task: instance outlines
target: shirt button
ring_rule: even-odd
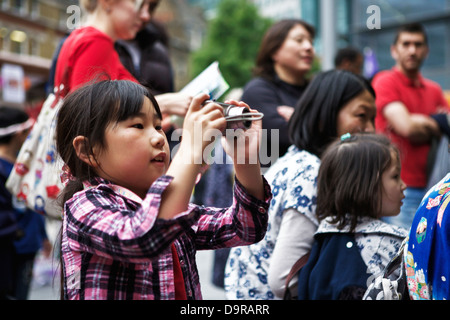
[[[258,210],[260,213],[266,213],[266,209],[263,207],[259,207]]]

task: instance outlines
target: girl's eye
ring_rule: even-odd
[[[401,179],[399,178],[401,177],[400,172],[399,174],[398,172],[394,174],[393,177],[395,180]]]
[[[138,123],[131,126],[138,129],[143,129],[144,128],[143,124]]]
[[[161,119],[157,118],[156,118],[154,122],[154,127],[157,131],[161,131],[162,129],[162,123]]]

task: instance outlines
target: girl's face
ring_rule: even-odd
[[[396,155],[393,150],[391,153],[391,164],[382,174],[381,180],[382,184],[382,206],[381,210],[380,217],[387,216],[395,216],[399,214],[402,205],[402,201],[405,197],[404,195],[404,191],[406,187],[400,176],[401,171],[400,164]]]
[[[272,57],[274,63],[274,67],[279,77],[283,80],[289,80],[290,77],[302,77],[311,70],[312,65],[314,58],[314,53],[313,40],[306,28],[298,24],[293,27],[289,32],[286,38],[281,46]],[[284,77],[288,77],[288,78],[284,79]]]
[[[164,132],[161,126],[161,121],[149,99],[145,97],[141,112],[137,115],[121,122],[109,124],[106,129],[105,136],[106,148],[97,152],[94,146],[94,153],[96,157],[96,171],[99,176],[132,191],[142,198],[144,198],[151,184],[159,177],[164,174],[168,168],[170,159],[170,152],[167,140]]]
[[[109,15],[113,33],[113,38],[126,40],[133,39],[138,31],[147,23],[150,21],[149,4],[149,0],[115,0],[110,7]]]
[[[375,128],[374,124],[376,113],[375,98],[365,89],[362,93],[355,97],[342,107],[338,114],[337,125],[337,133],[339,137],[347,133],[370,132],[374,132]]]

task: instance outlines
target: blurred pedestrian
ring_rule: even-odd
[[[354,73],[358,75],[362,74],[364,63],[364,57],[362,53],[358,49],[351,47],[348,47],[339,49],[335,57],[334,63],[336,69],[341,70],[346,70]]]
[[[138,82],[121,63],[118,55],[114,48],[114,42],[120,39],[133,39],[142,26],[150,20],[148,0],[138,0],[134,1],[124,0],[111,1],[103,0],[81,0],[80,4],[87,14],[83,26],[71,32],[63,44],[57,58],[54,84],[56,92],[60,92],[63,96],[95,78],[100,74],[105,74],[112,79],[125,79]]]
[[[0,249],[2,257],[0,261],[1,266],[0,281],[3,285],[1,293],[4,299],[6,294],[12,299],[26,300],[28,296],[36,254],[42,249],[48,256],[51,251],[51,245],[46,234],[44,216],[29,209],[15,197],[5,188],[5,184],[15,163],[17,155],[33,124],[33,120],[23,111],[17,108],[5,107],[0,107],[0,206],[1,240]],[[6,293],[4,283],[9,281]]]
[[[148,0],[148,7],[150,19],[149,22],[144,24],[133,39],[120,39],[115,42],[115,48],[123,65],[142,85],[146,86],[155,97],[161,109],[164,118],[166,119],[163,124],[171,149],[172,150],[180,141],[170,139],[177,126],[169,120],[171,120],[171,115],[184,116],[192,99],[192,96],[175,91],[174,77],[172,64],[170,59],[168,46],[170,38],[164,25],[154,19],[155,12],[160,4],[161,0]]]
[[[311,70],[315,54],[313,43],[315,34],[314,27],[302,20],[292,19],[278,21],[271,26],[264,36],[256,60],[256,65],[254,71],[255,77],[246,84],[241,99],[251,106],[264,114],[263,123],[263,129],[267,129],[267,134],[263,134],[262,151],[268,158],[261,166],[266,169],[279,157],[284,155],[291,144],[288,133],[288,121],[294,110],[295,105],[307,87],[308,83],[307,75]]]
[[[388,221],[408,229],[411,225],[415,212],[426,192],[428,166],[428,159],[433,138],[439,138],[441,134],[438,123],[432,118],[433,114],[449,111],[447,102],[444,97],[442,90],[438,84],[422,76],[420,69],[429,52],[428,42],[426,32],[422,25],[415,23],[401,26],[391,46],[391,53],[396,65],[390,70],[382,71],[375,75],[372,83],[377,95],[376,101],[377,109],[376,126],[377,132],[386,134],[399,147],[402,161],[402,178],[407,186],[404,203],[398,216],[384,219]]]
[[[137,0],[133,2],[128,0],[119,0],[111,2],[103,0],[81,0],[80,3],[86,16],[82,27],[71,32],[69,36],[62,39],[60,45],[54,54],[52,67],[49,80],[49,86],[64,94],[103,73],[107,74],[110,79],[126,79],[139,82],[147,87],[155,95],[164,116],[163,127],[170,135],[169,130],[174,128],[169,115],[177,115],[184,116],[192,99],[189,95],[173,92],[173,78],[172,69],[168,53],[163,41],[165,39],[164,30],[155,22],[150,20],[160,1],[154,0]]]
[[[115,42],[115,48],[119,55],[121,62],[140,83],[149,88],[153,95],[155,95],[174,91],[174,78],[172,65],[169,54],[169,36],[164,25],[155,20],[155,12],[161,1],[159,0],[149,0],[149,7],[148,7],[150,18],[149,22],[144,24],[133,39],[128,39],[124,40],[120,39]]]

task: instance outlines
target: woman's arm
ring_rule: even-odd
[[[285,285],[286,279],[292,267],[296,261],[311,250],[314,239],[313,237],[317,227],[313,222],[294,208],[290,208],[284,212],[275,247],[270,261],[270,265],[268,273],[268,282],[273,293],[279,298],[283,298],[285,290]],[[297,276],[291,280],[289,287],[292,293],[296,296],[297,288]]]

